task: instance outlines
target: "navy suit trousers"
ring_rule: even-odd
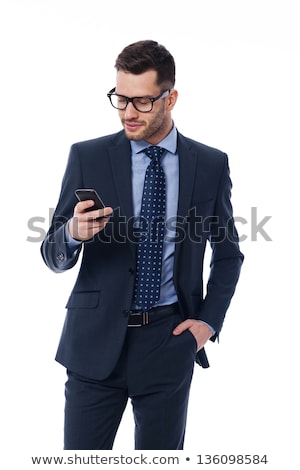
[[[183,320],[180,314],[158,314],[148,325],[129,328],[120,358],[112,374],[104,380],[97,380],[81,376],[69,370],[65,390],[66,395],[65,416],[65,438],[64,449],[69,450],[109,450],[113,448],[114,440],[129,397],[131,400],[135,424],[135,450],[169,450],[183,449],[189,394],[196,353],[196,341],[191,332],[187,330],[179,336],[174,336],[171,331]]]

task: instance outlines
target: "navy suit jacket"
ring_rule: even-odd
[[[128,314],[133,296],[136,249],[136,242],[133,225],[131,162],[131,146],[123,131],[115,134],[72,145],[59,199],[50,228],[42,244],[41,250],[44,261],[54,272],[62,272],[73,267],[80,257],[81,264],[77,279],[68,301],[66,317],[57,353],[56,360],[70,370],[82,375],[100,380],[109,375],[118,360],[127,330]],[[183,319],[188,318],[202,319],[217,331],[212,340],[218,336],[237,283],[243,259],[238,243],[238,237],[234,224],[231,202],[231,182],[226,154],[185,137],[178,132],[179,177],[179,190],[178,213],[176,223],[176,243],[174,265],[174,282]],[[95,188],[107,206],[114,207],[114,213],[105,229],[90,241],[84,243],[75,256],[70,253],[65,238],[65,225],[72,216],[77,200],[73,192],[78,188]],[[205,294],[203,288],[203,261],[207,241],[211,246],[211,268]],[[197,353],[196,361],[205,368],[209,366],[204,348]]]

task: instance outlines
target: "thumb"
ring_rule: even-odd
[[[183,333],[183,332],[191,327],[193,323],[190,319],[186,319],[188,320],[185,320],[176,326],[177,327],[173,330],[173,334],[175,335],[179,335]]]

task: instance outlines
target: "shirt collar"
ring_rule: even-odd
[[[175,154],[177,149],[177,130],[174,124],[169,134],[161,141],[156,145],[163,147],[170,153]],[[150,146],[149,142],[143,140],[137,141],[135,141],[131,140],[130,143],[132,151],[132,153],[136,154],[140,152],[144,149]]]

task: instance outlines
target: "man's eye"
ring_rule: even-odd
[[[135,100],[137,105],[142,105],[140,106],[147,105],[149,104],[149,99],[147,98],[143,98],[143,97],[141,98],[137,98],[139,99]]]
[[[121,104],[125,104],[127,100],[126,99],[125,97],[119,96],[118,97],[118,103]]]

